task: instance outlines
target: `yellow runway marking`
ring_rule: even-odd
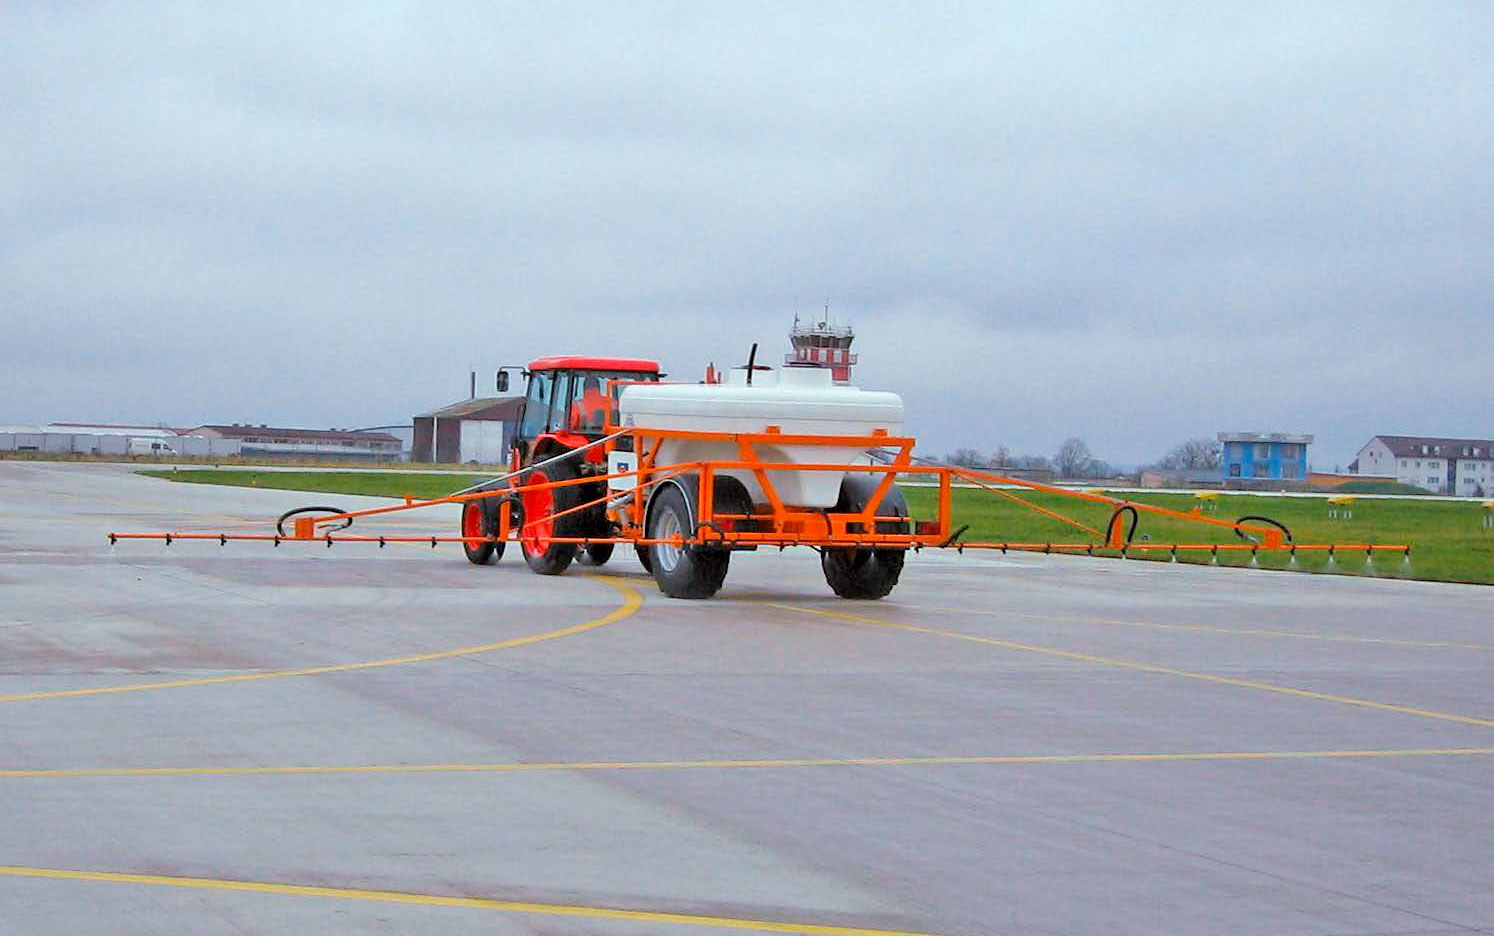
[[[1295,688],[1144,663],[1014,642],[951,631],[817,609],[774,603],[766,603],[780,609],[977,643],[1064,659],[1166,675],[1302,698],[1312,699],[1451,722],[1494,728],[1494,720],[1473,717]]]
[[[1213,633],[1229,635],[1273,637],[1316,641],[1373,644],[1434,649],[1453,649],[1483,652],[1494,652],[1494,646],[1445,642],[1427,642],[1388,638],[1359,637],[1343,635],[1329,635],[1301,632],[1170,624],[1154,622],[1121,620],[1070,615],[1052,615],[1014,611],[936,607],[927,607],[920,610],[949,613],[1018,618],[1062,622],[1069,622],[1152,629]]]
[[[831,925],[783,922],[652,911],[500,900],[429,894],[147,874],[0,866],[0,876],[159,886],[214,891],[225,891],[485,910],[519,914],[599,920],[611,920],[763,932],[807,934],[814,936],[938,936],[928,933]]]
[[[641,607],[643,599],[638,591],[620,579],[609,576],[591,576],[595,580],[605,583],[623,595],[623,603],[613,611],[599,618],[548,632],[460,648],[385,659],[330,665],[159,682],[8,695],[0,695],[0,703],[47,699],[68,698],[134,692],[327,674],[411,664],[471,655],[513,648],[574,635],[599,628],[629,617]]]
[[[749,769],[794,769],[828,767],[852,767],[1108,763],[1232,762],[1295,760],[1494,756],[1494,748],[1461,748],[1227,752],[1124,753],[837,758],[749,759],[737,760],[499,763],[480,764],[312,765],[293,766],[15,769],[0,770],[0,779],[46,778],[153,777],[300,775],[386,775],[432,773],[522,773],[527,772]]]

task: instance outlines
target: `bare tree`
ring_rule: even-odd
[[[993,467],[1008,466],[1011,462],[1012,456],[1008,447],[1004,445],[998,445],[992,453],[988,464]]]
[[[1011,458],[1011,465],[1016,468],[1034,470],[1051,470],[1053,466],[1049,459],[1043,456],[1019,455]]]
[[[945,462],[951,465],[970,468],[984,468],[987,463],[985,458],[979,451],[969,448],[960,448],[945,456]]]
[[[1070,437],[1063,442],[1053,460],[1054,469],[1060,477],[1069,478],[1086,477],[1085,471],[1095,459],[1086,443],[1078,437]]]
[[[1196,438],[1178,445],[1156,464],[1161,469],[1174,471],[1217,469],[1221,464],[1221,455],[1219,443],[1208,438]]]

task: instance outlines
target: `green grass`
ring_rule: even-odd
[[[1335,485],[1332,489],[1332,494],[1371,494],[1428,495],[1429,491],[1410,485],[1388,481],[1354,481]]]
[[[1398,552],[1379,554],[1367,565],[1363,552],[1338,555],[1330,566],[1323,554],[1300,554],[1292,568],[1302,571],[1376,575],[1494,585],[1494,531],[1481,528],[1484,511],[1478,501],[1380,500],[1365,498],[1352,505],[1353,519],[1330,519],[1325,498],[1219,493],[1217,507],[1203,515],[1230,522],[1244,515],[1264,515],[1288,525],[1298,543],[1348,542],[1411,545],[1413,549],[1409,566]],[[425,498],[441,496],[485,480],[493,475],[379,471],[318,472],[180,469],[140,473],[182,482],[221,484],[313,492]],[[954,524],[970,524],[964,540],[1006,542],[1088,542],[1090,535],[983,490],[958,488],[953,493]],[[1151,543],[1240,543],[1232,531],[1142,514],[1135,541],[1148,536]],[[1092,527],[1103,530],[1111,508],[1042,492],[1013,492],[1034,504],[1069,515]],[[1123,494],[1134,501],[1187,512],[1200,502],[1188,494]],[[934,519],[938,494],[933,488],[909,487],[904,489],[915,517]],[[1286,554],[1264,553],[1256,560],[1261,567],[1285,569],[1291,560]],[[1249,565],[1249,553],[1219,554],[1220,565]],[[1180,561],[1209,563],[1208,555],[1179,555]],[[1153,557],[1165,561],[1168,555],[1164,550]]]
[[[189,483],[213,484],[311,492],[394,497],[413,496],[419,500],[444,496],[495,476],[491,474],[438,474],[426,472],[384,471],[318,471],[314,472],[192,469],[140,471],[142,475]]]
[[[1280,497],[1219,493],[1216,507],[1202,516],[1231,522],[1245,515],[1266,516],[1287,525],[1297,543],[1348,543],[1407,544],[1413,547],[1409,567],[1400,553],[1377,553],[1369,566],[1363,553],[1337,553],[1331,567],[1325,555],[1301,553],[1292,567],[1300,571],[1408,577],[1429,580],[1494,584],[1494,530],[1482,529],[1484,511],[1478,502],[1361,499],[1352,505],[1352,519],[1329,519],[1326,497]],[[1091,535],[983,490],[957,488],[951,493],[955,525],[970,524],[964,540],[1007,542],[1088,542]],[[1142,514],[1134,541],[1156,543],[1241,543],[1233,530]],[[1032,503],[1070,516],[1103,531],[1112,511],[1108,506],[1040,492],[1012,492]],[[1202,503],[1189,494],[1117,494],[1132,501],[1187,512]],[[908,488],[904,490],[916,518],[936,517],[937,492],[930,488]],[[1286,569],[1292,564],[1289,554],[1263,553],[1255,560],[1263,568]],[[1218,555],[1220,565],[1249,566],[1250,553]],[[1179,561],[1210,563],[1209,555],[1189,556],[1180,552]],[[1168,552],[1160,551],[1150,558],[1167,560]]]

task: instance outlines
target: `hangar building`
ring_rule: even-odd
[[[500,464],[506,461],[509,446],[517,427],[523,401],[519,395],[465,400],[413,417],[414,433],[411,460],[415,462],[438,463],[467,463]]]

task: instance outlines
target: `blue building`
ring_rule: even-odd
[[[1221,474],[1223,482],[1257,480],[1278,480],[1299,481],[1306,479],[1308,468],[1307,450],[1314,437],[1308,434],[1229,432],[1219,432],[1216,439],[1222,444],[1221,461]]]

